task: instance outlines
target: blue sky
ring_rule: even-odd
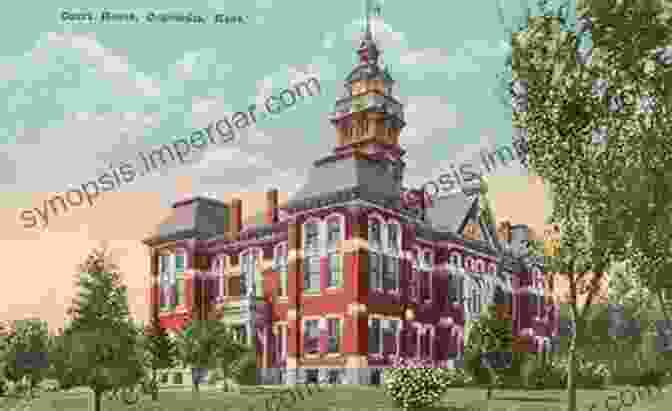
[[[205,151],[188,164],[165,168],[158,175],[146,176],[120,189],[126,191],[160,191],[167,205],[176,200],[173,176],[189,174],[197,181],[194,194],[240,191],[263,191],[272,186],[291,194],[302,184],[313,161],[333,149],[337,137],[327,118],[342,90],[343,81],[356,62],[355,49],[360,39],[364,6],[362,0],[325,1],[221,1],[191,0],[187,9],[184,2],[148,0],[104,2],[90,1],[13,2],[5,7],[5,40],[0,45],[0,78],[2,99],[8,102],[0,112],[0,187],[5,208],[33,208],[35,193],[59,193],[93,179],[117,162],[133,159],[136,155],[247,107],[283,90],[292,83],[314,76],[320,79],[322,94],[297,103],[292,109],[249,129],[235,143]],[[406,184],[415,187],[447,170],[449,165],[475,159],[481,148],[511,143],[511,112],[493,95],[497,74],[502,70],[508,43],[493,0],[476,0],[464,2],[431,2],[432,7],[418,8],[415,2],[382,2],[382,16],[374,22],[374,35],[397,86],[395,94],[405,106],[407,126],[401,135],[401,144],[408,150]],[[61,21],[61,11],[90,11],[97,15],[111,5],[114,11],[133,11],[142,19],[146,12],[191,12],[211,19],[215,13],[245,16],[247,24],[71,23]],[[507,1],[506,17],[516,16],[519,3]],[[502,169],[504,173],[525,173],[517,167]]]

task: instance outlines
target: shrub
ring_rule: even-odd
[[[257,371],[256,352],[250,351],[245,353],[242,357],[234,362],[231,366],[231,374],[237,383],[243,385],[257,385]]]
[[[405,410],[412,410],[430,406],[439,401],[441,397],[457,378],[465,378],[461,372],[442,367],[440,363],[425,361],[396,359],[392,367],[384,370],[384,389],[387,395],[391,397],[397,406]]]
[[[568,362],[565,358],[551,361],[544,366],[535,368],[530,377],[530,383],[537,388],[546,388],[561,389],[566,387],[567,379]],[[611,376],[609,368],[603,363],[577,358],[576,386],[580,388],[602,388]]]
[[[530,382],[534,387],[542,389],[562,389],[566,387],[566,375],[567,377],[566,369],[563,364],[558,361],[548,361],[545,365],[535,368],[530,375]]]

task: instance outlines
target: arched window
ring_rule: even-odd
[[[457,267],[461,267],[462,265],[462,257],[460,253],[458,252],[451,252],[449,259],[449,263],[454,266]]]
[[[287,242],[278,244],[274,248],[274,270],[278,271],[280,276],[280,283],[279,296],[283,297],[287,296],[288,282],[288,253]]]
[[[345,238],[345,217],[341,214],[332,214],[325,219],[326,223],[327,249],[328,264],[327,281],[327,288],[334,288],[342,287],[343,283],[343,259],[341,247],[342,242]]]
[[[321,273],[320,264],[320,258],[322,242],[320,237],[322,222],[318,219],[312,218],[304,223],[303,229],[304,256],[305,254],[304,265],[304,285],[303,283],[304,292],[315,293],[320,291],[320,277]]]
[[[304,247],[304,251],[307,253],[311,253],[319,251],[320,245],[320,221],[312,219],[307,222],[303,225]]]

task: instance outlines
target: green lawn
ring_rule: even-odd
[[[223,393],[218,391],[204,391],[197,394],[187,390],[172,389],[161,392],[159,402],[154,403],[147,397],[137,404],[129,406],[113,400],[103,400],[103,411],[138,411],[142,410],[171,411],[217,411],[234,410],[249,411],[251,405],[254,410],[265,411],[264,399],[269,397],[271,390],[246,389],[240,394]],[[486,405],[484,390],[476,388],[449,389],[449,391],[435,411],[445,411],[454,410],[453,406],[463,407],[470,405],[477,410],[502,411],[564,411],[565,403],[565,395],[563,391],[550,390],[542,391],[503,390],[495,391],[493,399]],[[299,401],[290,409],[299,410],[332,411],[366,410],[377,411],[396,411],[391,402],[385,395],[382,389],[350,386],[329,388],[303,401]],[[36,411],[92,411],[89,395],[81,393],[42,393],[29,410]],[[605,410],[604,401],[613,390],[578,390],[579,409],[588,411],[592,402],[599,401],[600,405],[595,411]],[[668,393],[656,399],[637,404],[628,411],[656,411],[669,410],[672,394]],[[0,410],[10,410],[9,405],[15,401],[2,398],[0,403],[4,403]]]

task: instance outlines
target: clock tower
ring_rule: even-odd
[[[405,165],[402,159],[406,152],[399,145],[399,135],[405,124],[402,105],[392,94],[394,83],[386,67],[382,69],[378,61],[380,52],[372,36],[371,28],[370,7],[367,7],[366,25],[361,43],[357,51],[359,62],[345,79],[345,95],[336,102],[334,111],[329,118],[337,133],[337,142],[336,153],[360,152],[382,160],[387,160],[389,171],[401,182]]]

